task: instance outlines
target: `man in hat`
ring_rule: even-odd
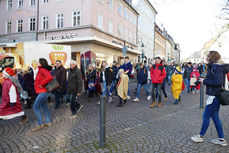
[[[17,117],[22,117],[22,119],[19,123],[23,125],[24,124],[28,121],[28,119],[25,114],[22,110],[22,107],[20,103],[19,93],[19,89],[20,91],[22,89],[19,82],[15,82],[18,80],[14,79],[15,74],[14,70],[8,67],[3,71],[3,76],[5,79],[2,85],[2,95],[0,107],[0,119],[11,119]]]

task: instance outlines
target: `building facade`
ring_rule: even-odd
[[[158,57],[160,57],[165,61],[167,56],[166,55],[166,37],[164,33],[156,23],[155,26],[155,42],[154,47],[155,45],[154,49],[155,47],[154,52],[154,57],[160,56]]]
[[[3,10],[0,16],[1,21],[0,23],[2,27],[0,33],[0,42],[16,42],[32,40],[40,41],[45,43],[66,44],[71,45],[72,49],[72,58],[77,59],[85,67],[90,63],[97,64],[97,65],[101,64],[102,60],[106,60],[110,65],[114,60],[121,61],[123,57],[122,49],[124,45],[127,46],[127,54],[131,59],[132,62],[137,62],[137,56],[141,53],[137,48],[136,41],[137,43],[137,35],[138,13],[131,5],[131,1],[121,0],[53,0],[55,1],[40,0],[38,5],[36,0],[0,0],[0,10]],[[11,22],[11,28],[9,28],[9,22]],[[8,7],[12,7],[9,11]]]
[[[138,23],[138,35],[137,40],[138,50],[142,51],[143,54],[144,52],[144,57],[141,55],[139,58],[139,60],[143,60],[148,62],[152,62],[154,57],[153,52],[154,54],[154,30],[155,20],[157,12],[150,2],[148,1],[150,0],[132,0],[133,7],[137,10],[139,14]]]

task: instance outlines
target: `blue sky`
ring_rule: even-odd
[[[187,57],[193,52],[201,50],[205,42],[209,40],[216,32],[219,25],[220,20],[216,18],[220,11],[220,6],[223,0],[150,0],[153,5],[158,13],[156,19],[158,25],[164,24],[163,25],[167,30],[169,34],[173,37],[176,42],[180,44],[182,51],[181,55],[183,59]]]

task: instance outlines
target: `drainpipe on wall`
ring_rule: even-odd
[[[39,0],[37,0],[37,21],[36,34],[36,41],[38,41],[38,37],[39,23]]]

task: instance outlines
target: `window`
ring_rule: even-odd
[[[43,4],[48,3],[48,0],[42,0]]]
[[[98,15],[98,27],[102,29],[103,29],[103,17],[100,15]]]
[[[132,42],[132,32],[129,32],[129,41]]]
[[[133,24],[136,25],[136,16],[133,15]]]
[[[122,36],[122,26],[120,24],[118,27],[118,34],[121,38]]]
[[[23,6],[23,0],[18,0],[18,8],[22,8]]]
[[[30,22],[29,27],[30,32],[31,31],[35,31],[36,29],[36,18],[30,18],[30,20],[29,24]]]
[[[118,5],[118,13],[121,17],[122,15],[122,4],[120,2]]]
[[[110,10],[113,10],[113,0],[108,0],[108,6]]]
[[[17,32],[23,32],[23,20],[18,20],[17,23]]]
[[[128,20],[128,17],[127,8],[124,8],[124,18]]]
[[[47,30],[49,25],[48,20],[48,16],[43,16],[42,19],[42,30]]]
[[[64,15],[62,12],[61,14],[57,14],[56,17],[56,28],[63,28],[64,26]]]
[[[9,21],[10,22],[6,22],[6,33],[9,34],[11,33],[12,25],[13,24]]]
[[[37,0],[31,0],[30,2],[30,6],[35,6],[35,1]]]
[[[81,24],[81,12],[79,11],[75,11],[74,13],[73,11],[72,18],[72,26],[80,26]]]
[[[132,23],[132,13],[130,11],[129,16],[129,22]]]
[[[9,12],[12,8],[12,0],[8,0],[7,3],[7,9]]]
[[[124,38],[127,42],[128,34],[127,29],[124,29]]]
[[[109,33],[113,34],[111,33],[113,33],[113,24],[110,20],[109,23],[109,27],[108,25],[109,29],[108,28]]]
[[[103,0],[98,0],[98,2],[103,3]]]

